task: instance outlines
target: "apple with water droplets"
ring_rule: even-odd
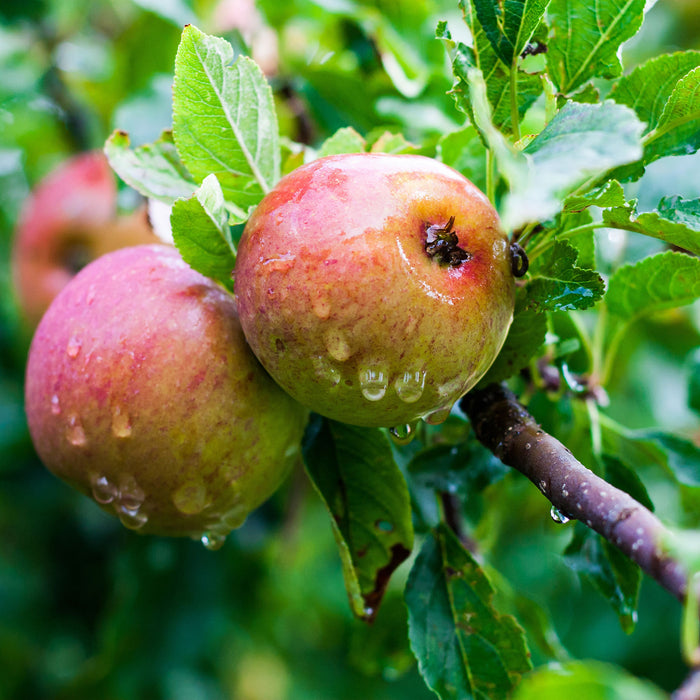
[[[288,173],[263,199],[247,223],[239,246],[234,283],[241,323],[250,346],[274,379],[303,405],[325,416],[357,426],[401,427],[423,418],[433,423],[444,420],[453,404],[485,374],[502,346],[512,319],[514,303],[513,259],[496,212],[484,194],[458,172],[435,160],[424,156],[362,153],[324,157]]]
[[[31,436],[40,458],[51,471],[86,494],[132,529],[157,534],[200,538],[214,548],[230,530],[242,524],[249,512],[273,494],[299,456],[300,442],[308,412],[276,385],[249,350],[240,327],[233,295],[189,267],[172,246],[133,246],[108,254],[89,264],[56,297],[38,326],[30,348],[26,376],[26,410]]]

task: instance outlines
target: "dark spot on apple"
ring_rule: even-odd
[[[457,267],[472,258],[471,254],[458,246],[459,241],[458,237],[453,228],[455,217],[451,216],[446,225],[429,225],[426,229],[426,235],[424,247],[426,253],[430,258],[434,258],[442,265],[453,267]]]
[[[285,348],[285,344],[282,339],[278,338],[276,338],[275,342],[275,346],[278,352],[284,352]]]
[[[526,274],[529,267],[529,259],[524,249],[518,243],[514,242],[510,244],[511,260],[511,266],[512,272],[515,277],[522,277]]]

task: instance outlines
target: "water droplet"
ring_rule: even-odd
[[[120,504],[128,510],[137,510],[143,503],[145,499],[145,494],[132,475],[126,474],[120,478]]]
[[[54,415],[60,415],[61,411],[60,402],[58,395],[54,394],[51,398],[51,413]]]
[[[339,362],[345,362],[352,356],[353,351],[342,331],[330,329],[324,333],[324,342],[330,356],[335,360]]]
[[[125,438],[130,436],[132,432],[132,427],[129,414],[118,405],[115,405],[112,410],[112,431],[115,437],[120,438]]]
[[[202,511],[206,506],[208,501],[206,488],[203,482],[199,481],[190,481],[184,483],[173,495],[172,499],[174,504],[179,511],[186,515],[194,515]]]
[[[550,515],[553,521],[558,524],[564,524],[569,522],[570,518],[563,514],[559,509],[554,506],[552,506],[550,511]]]
[[[425,380],[426,371],[406,371],[396,379],[394,384],[397,395],[403,401],[407,403],[412,403],[418,400],[423,393]]]
[[[375,609],[371,607],[368,606],[364,608],[364,615],[369,618],[373,617],[375,614]]]
[[[325,380],[329,383],[331,387],[335,387],[341,382],[341,376],[340,372],[321,356],[317,356],[312,359],[312,361],[316,375],[319,379]]]
[[[359,380],[362,393],[365,398],[369,401],[380,401],[384,396],[388,386],[388,381],[386,373],[382,369],[374,367],[375,368],[367,368],[359,370]]]
[[[313,312],[320,320],[325,320],[329,318],[331,310],[330,302],[323,296],[318,296],[311,299],[311,304]]]
[[[530,450],[531,448],[531,442],[530,444],[529,442],[525,444],[525,448],[526,450]]]
[[[415,425],[409,424],[398,426],[396,426],[389,429],[390,436],[394,443],[401,445],[405,445],[411,442],[415,435]]]
[[[66,348],[66,352],[69,357],[73,359],[77,357],[81,349],[81,345],[79,341],[75,336],[71,336],[67,344]]]
[[[435,410],[423,417],[423,421],[431,425],[439,425],[443,423],[447,419],[450,414],[451,410],[451,406],[447,407],[443,407]]]
[[[141,511],[139,507],[133,508],[128,508],[122,503],[117,509],[118,516],[123,525],[129,529],[136,530],[144,526],[148,519],[147,514]]]
[[[204,533],[201,537],[201,541],[205,548],[211,551],[219,550],[223,545],[226,539],[226,535],[212,531]]]
[[[80,447],[86,445],[87,441],[86,434],[78,416],[75,414],[71,414],[68,419],[68,427],[66,431],[66,438],[73,446]]]
[[[119,495],[119,490],[115,484],[111,482],[104,476],[95,476],[91,479],[92,487],[92,494],[95,501],[101,504],[108,504],[115,500]]]
[[[393,531],[394,527],[392,523],[388,521],[384,520],[377,520],[375,523],[375,527],[382,532],[389,533]]]

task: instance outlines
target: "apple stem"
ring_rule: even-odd
[[[565,519],[577,519],[598,533],[634,561],[649,575],[681,601],[685,599],[688,586],[688,575],[680,563],[664,551],[664,543],[670,541],[671,533],[655,515],[625,492],[613,486],[587,468],[572,455],[571,451],[554,437],[544,432],[511,391],[503,385],[491,384],[480,390],[473,390],[462,398],[460,405],[469,418],[478,440],[505,464],[514,468],[531,480]]]

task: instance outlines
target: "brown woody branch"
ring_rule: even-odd
[[[511,391],[501,385],[492,384],[483,389],[470,392],[461,401],[461,406],[468,416],[478,439],[505,464],[514,468],[530,479],[559,511],[570,519],[578,519],[615,545],[647,573],[680,600],[685,598],[687,587],[687,574],[679,563],[663,551],[662,543],[669,533],[656,516],[626,493],[612,486],[581,464],[561,442],[544,432]]]

